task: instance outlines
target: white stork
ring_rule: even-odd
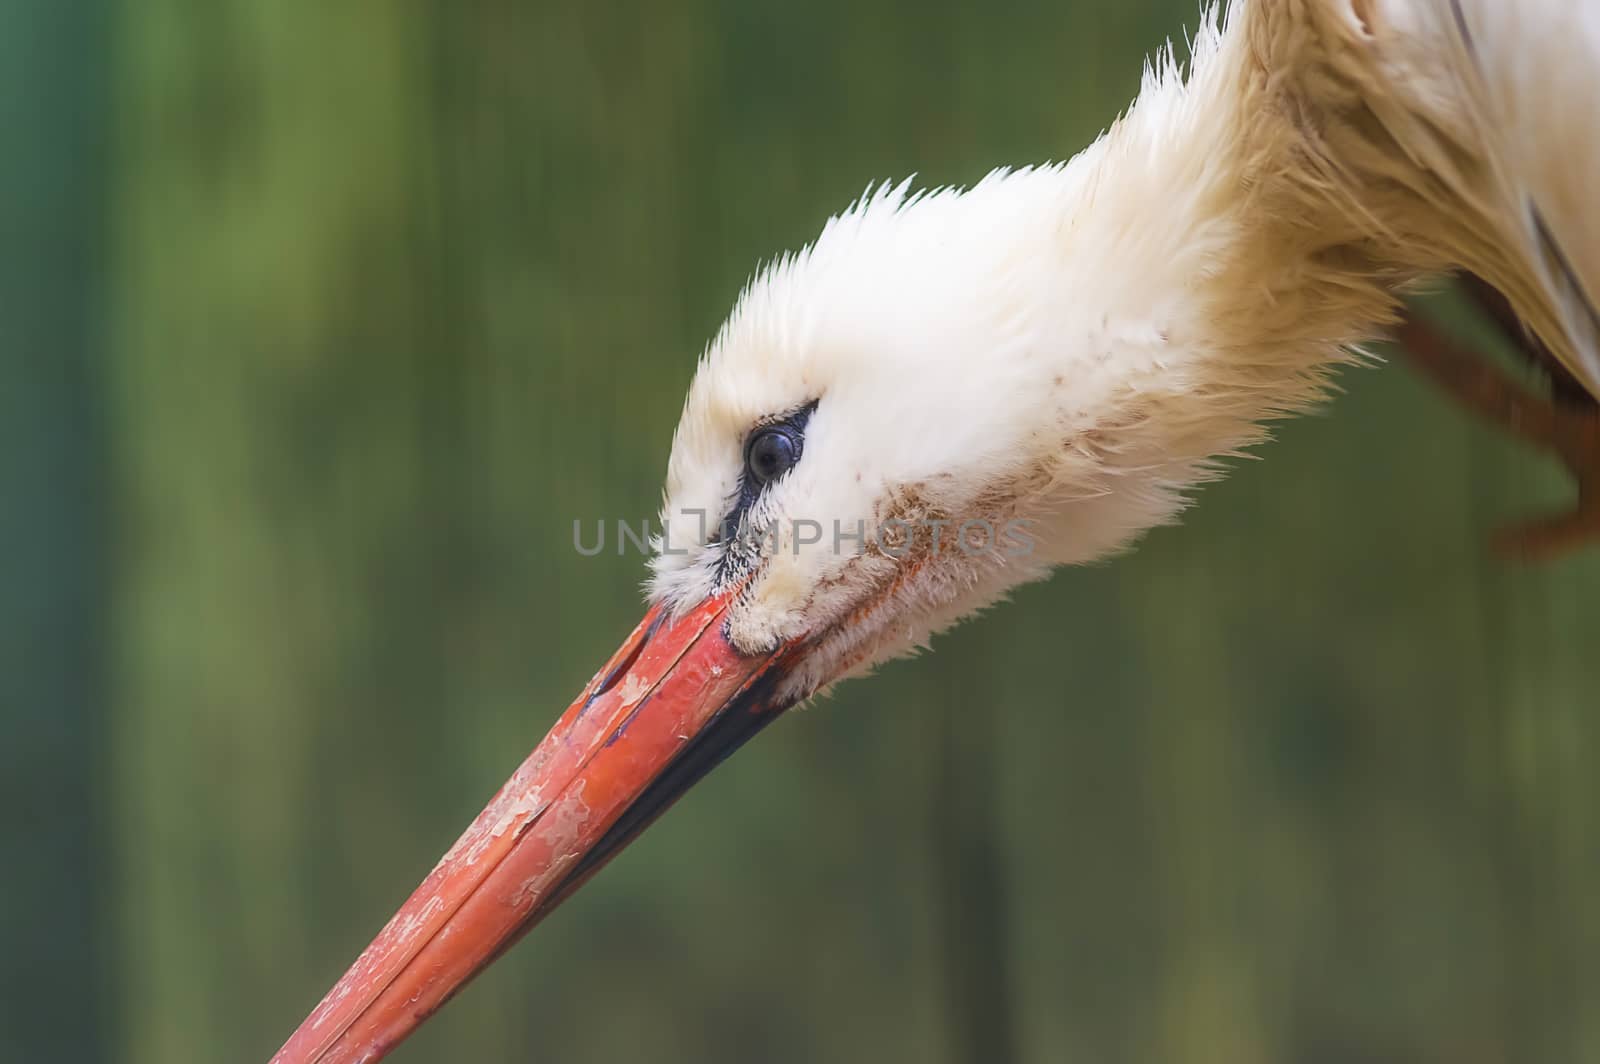
[[[1137,101],[1109,131],[1067,163],[996,171],[967,191],[883,186],[831,220],[811,247],[772,263],[752,281],[699,364],[672,446],[648,611],[639,627],[275,1058],[282,1064],[375,1061],[599,868],[704,773],[788,706],[902,653],[1055,566],[1103,558],[1180,513],[1193,487],[1220,474],[1222,460],[1264,440],[1263,423],[1316,403],[1331,375],[1396,320],[1401,295],[1431,278],[1466,269],[1491,283],[1585,389],[1600,389],[1600,21],[1600,3],[1579,0],[1236,0],[1203,18],[1185,77],[1168,50],[1147,72]]]

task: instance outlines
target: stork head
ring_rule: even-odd
[[[1098,557],[1175,512],[1205,450],[1181,446],[1194,421],[1171,405],[1191,382],[1165,370],[1170,330],[1186,320],[1147,294],[1129,303],[1127,272],[1107,280],[1102,261],[1088,250],[1135,261],[1148,250],[1129,240],[1115,221],[1094,223],[1068,209],[1087,199],[1081,163],[994,175],[969,191],[907,197],[904,186],[882,189],[830,222],[811,248],[775,262],[755,278],[699,364],[672,447],[652,580],[650,609],[612,659],[276,1058],[282,1062],[375,1060],[586,879],[720,759],[793,703],[916,644],[1053,565]],[[1154,253],[1145,272],[1183,269]],[[1093,224],[1125,236],[1120,248]]]
[[[779,688],[794,699],[912,648],[930,635],[1055,565],[1105,555],[1177,509],[1175,484],[1130,428],[1160,407],[1162,384],[1138,377],[1161,356],[1165,338],[1141,316],[1135,325],[1108,312],[1118,301],[1094,297],[1104,282],[1085,274],[1098,270],[1055,224],[1075,195],[1070,167],[996,173],[972,189],[907,197],[905,185],[885,187],[830,221],[810,248],[770,264],[751,282],[699,365],[673,442],[651,589],[653,601],[678,615],[721,593],[729,596],[723,626],[730,644],[744,656],[797,646]],[[1118,477],[1132,465],[1151,475]]]

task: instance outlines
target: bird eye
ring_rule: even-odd
[[[799,458],[800,446],[798,437],[783,426],[771,426],[759,430],[751,436],[746,447],[746,467],[751,477],[758,483],[765,484],[781,476],[793,467]]]

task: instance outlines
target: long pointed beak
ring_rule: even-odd
[[[740,656],[723,636],[723,618],[733,592],[724,592],[675,620],[654,607],[566,713],[272,1060],[274,1064],[333,1064],[377,1061],[616,854],[697,780],[788,707],[773,698],[790,648],[757,657]]]

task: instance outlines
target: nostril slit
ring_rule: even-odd
[[[621,678],[635,663],[642,652],[646,640],[641,639],[628,655],[603,677],[591,694],[591,699],[601,696],[614,687]]]
[[[658,614],[629,653],[607,673],[589,696],[590,701],[601,696],[614,687],[637,661],[662,621],[664,614]]]

